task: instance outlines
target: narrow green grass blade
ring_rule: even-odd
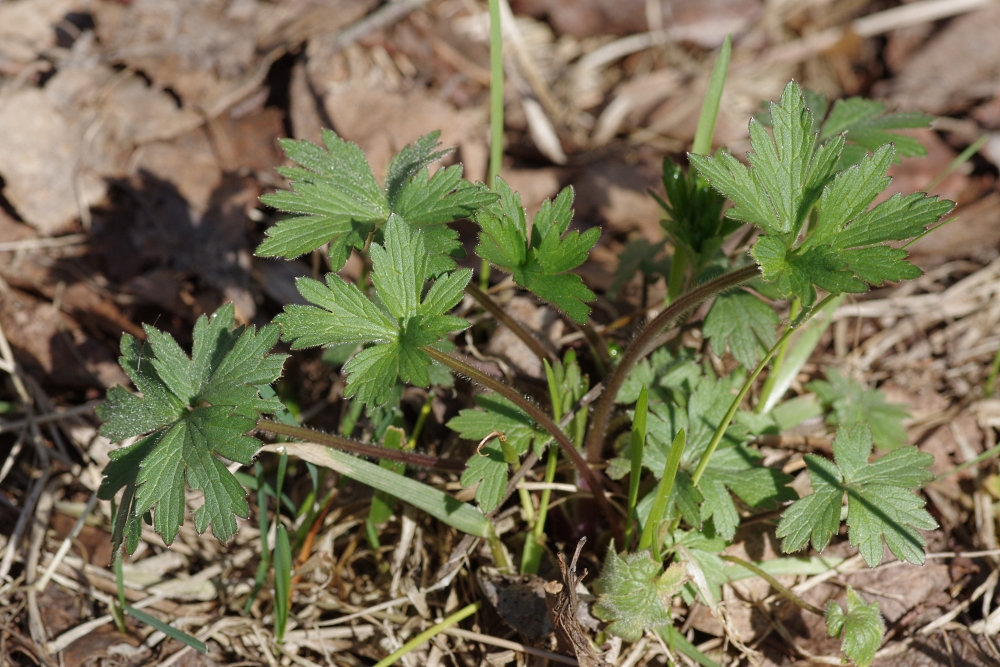
[[[663,475],[658,485],[653,504],[640,538],[639,549],[653,549],[654,560],[659,558],[659,543],[655,538],[659,531],[659,526],[663,519],[674,483],[686,440],[685,430],[681,429],[673,440],[666,462]]]
[[[715,64],[700,116],[693,145],[692,152],[699,155],[706,155],[710,154],[715,127],[731,55],[732,43],[730,34],[726,39],[721,48]]]
[[[289,615],[290,605],[291,577],[292,561],[291,548],[287,532],[284,526],[279,524],[277,528],[274,555],[275,578],[274,583],[275,595],[274,622],[276,639],[280,644],[283,640]]]
[[[194,637],[163,622],[139,609],[127,604],[124,608],[127,613],[141,622],[190,647],[203,654],[207,654],[207,648],[205,644]]]
[[[244,606],[243,615],[249,614],[250,608],[259,593],[263,588],[270,565],[271,555],[268,543],[269,524],[267,510],[267,494],[263,468],[259,462],[255,462],[256,477],[253,478],[256,486],[258,507],[258,520],[261,543],[261,556],[255,576],[254,585]]]
[[[479,537],[488,537],[492,526],[486,516],[473,506],[462,502],[444,492],[427,485],[384,469],[377,465],[337,450],[313,443],[285,443],[280,445],[266,445],[261,451],[279,452],[283,450],[296,457],[333,470],[351,479],[368,485],[376,489],[391,493],[460,531]]]
[[[657,632],[668,646],[680,652],[703,667],[721,667],[720,665],[706,656],[685,638],[683,634],[672,625],[657,627]]]
[[[776,372],[774,381],[766,402],[759,412],[765,414],[776,406],[808,360],[820,339],[832,321],[833,314],[845,298],[841,294],[824,307],[822,312],[816,313],[811,320],[801,327],[786,354],[781,365]]]
[[[646,427],[648,408],[648,394],[645,384],[640,391],[636,406],[631,436],[631,445],[630,449],[631,465],[630,483],[626,518],[625,539],[625,547],[629,546],[635,509],[638,499],[639,485],[641,477],[642,464],[646,434]]]

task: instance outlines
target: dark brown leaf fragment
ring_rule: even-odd
[[[545,584],[546,601],[553,624],[560,650],[567,652],[572,651],[576,656],[580,667],[608,667],[606,662],[600,657],[581,627],[578,615],[579,603],[576,591],[577,584],[586,577],[587,569],[580,576],[576,576],[576,565],[581,551],[586,541],[584,537],[579,542],[569,567],[567,567],[564,554],[559,552],[558,556],[563,582],[551,581]]]

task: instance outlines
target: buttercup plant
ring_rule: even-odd
[[[917,530],[936,527],[915,491],[929,479],[930,456],[901,445],[898,408],[857,406],[863,391],[833,371],[812,387],[821,401],[782,404],[766,411],[750,410],[749,396],[762,372],[783,360],[793,333],[837,296],[920,275],[898,243],[920,236],[952,209],[952,203],[920,193],[894,196],[874,206],[897,154],[920,151],[886,129],[926,123],[926,118],[886,116],[883,108],[851,101],[814,113],[797,83],[791,81],[764,120],[751,120],[749,166],[727,153],[692,152],[688,172],[669,164],[666,170],[665,229],[672,246],[668,304],[644,324],[602,380],[591,388],[573,350],[555,356],[516,320],[503,320],[542,359],[548,374],[549,410],[455,355],[453,337],[471,325],[453,309],[468,294],[492,314],[503,312],[457,263],[464,255],[452,222],[466,218],[478,225],[477,257],[577,323],[587,326],[594,294],[574,272],[589,256],[600,230],[571,231],[573,191],[568,188],[543,205],[529,225],[518,195],[500,176],[489,187],[464,181],[460,164],[430,172],[429,166],[446,155],[433,132],[396,154],[381,185],[358,147],[326,130],[322,146],[287,139],[281,144],[294,166],[281,169],[292,189],[263,196],[263,202],[288,215],[269,230],[257,254],[290,259],[325,247],[330,271],[322,281],[302,277],[297,286],[308,305],[292,305],[262,330],[234,328],[232,305],[198,321],[190,358],[169,335],[148,326],[145,355],[132,337],[123,337],[121,363],[142,396],[115,387],[100,410],[103,434],[116,441],[137,436],[139,441],[112,454],[100,497],[121,495],[114,525],[115,554],[135,550],[144,520],[170,544],[184,519],[186,486],[205,493],[194,524],[226,541],[249,511],[245,490],[227,470],[226,460],[250,466],[262,443],[247,434],[255,428],[328,446],[301,446],[311,461],[410,503],[455,528],[488,540],[499,566],[512,567],[488,517],[513,491],[508,474],[546,457],[544,481],[554,481],[559,457],[570,459],[577,483],[593,495],[601,514],[576,517],[588,530],[609,537],[595,611],[611,633],[631,642],[653,630],[704,664],[713,664],[674,630],[670,613],[674,597],[717,605],[720,585],[739,577],[805,572],[821,563],[802,559],[740,564],[720,555],[745,517],[761,510],[782,512],[777,532],[786,553],[827,546],[845,514],[849,538],[872,567],[880,562],[884,542],[899,559],[922,564],[924,542]],[[347,350],[345,399],[372,410],[399,402],[400,386],[434,387],[449,384],[453,372],[486,391],[448,424],[473,445],[460,482],[477,486],[475,507],[425,484],[337,450],[419,466],[453,468],[455,463],[398,446],[380,447],[263,418],[283,408],[266,386],[279,377],[286,355],[270,354],[280,332],[293,349],[340,346]],[[800,499],[782,471],[764,467],[753,440],[819,414],[824,405],[838,426],[831,460],[813,454],[805,457],[813,492]],[[862,667],[869,665],[884,633],[878,609],[849,589],[846,612],[833,601],[824,613],[831,635],[843,636],[844,653]],[[738,366],[720,377],[702,351],[664,345],[668,335],[698,304],[715,299],[702,330],[716,356],[730,352]],[[547,538],[548,490],[537,506],[529,492],[519,494],[526,521],[522,572],[536,572]],[[760,231],[748,254],[726,257],[720,248],[746,223]],[[624,517],[607,498],[607,477],[632,477]],[[371,269],[355,283],[336,274],[353,252]],[[636,416],[630,441],[615,449],[614,415]],[[790,302],[790,317],[783,322],[764,297]],[[870,463],[873,444],[894,450]],[[641,485],[646,470],[659,482]],[[656,254],[636,252],[650,266]]]

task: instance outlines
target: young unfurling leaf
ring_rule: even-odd
[[[469,326],[466,320],[445,314],[461,299],[472,272],[462,269],[440,278],[422,295],[427,262],[423,234],[392,213],[385,226],[384,245],[373,244],[370,249],[373,266],[372,280],[384,310],[371,301],[356,287],[332,272],[326,276],[326,284],[307,278],[298,279],[298,288],[303,297],[315,306],[290,305],[276,320],[282,327],[284,339],[291,342],[293,349],[354,343],[370,344],[343,367],[348,377],[345,394],[372,406],[385,404],[397,378],[423,388],[430,384],[431,358],[420,348],[440,343],[448,333],[463,330]]]
[[[495,191],[501,196],[497,202],[482,207],[474,216],[481,229],[477,254],[511,275],[515,283],[554,304],[578,322],[586,322],[590,310],[586,303],[596,297],[583,283],[580,277],[570,272],[584,262],[600,235],[600,230],[595,228],[582,232],[566,232],[572,219],[573,188],[566,188],[552,201],[545,201],[533,220],[530,239],[524,210],[519,196],[498,176]]]
[[[870,567],[878,565],[883,557],[883,538],[893,554],[901,560],[917,564],[923,564],[925,540],[916,529],[932,530],[938,525],[924,507],[925,501],[912,491],[933,477],[929,469],[934,457],[910,446],[898,448],[872,463],[867,463],[872,451],[872,434],[866,424],[839,429],[833,445],[834,461],[811,454],[805,455],[813,492],[792,504],[783,514],[776,533],[785,552],[796,552],[810,542],[821,552],[839,528],[843,498],[846,492],[848,503],[847,521],[850,543],[858,549]]]
[[[384,189],[379,185],[359,146],[342,139],[330,130],[323,130],[323,148],[306,141],[280,140],[286,155],[300,166],[279,168],[279,172],[291,182],[293,190],[265,194],[261,199],[264,203],[292,215],[266,231],[267,237],[257,250],[260,256],[294,258],[329,243],[329,256],[333,271],[341,270],[352,248],[361,249],[371,233],[384,224],[393,213],[412,225],[425,230],[425,249],[431,254],[425,266],[429,278],[456,268],[453,257],[465,257],[456,234],[445,224],[469,216],[482,205],[496,199],[481,185],[463,181],[461,164],[446,168],[429,177],[428,165],[448,154],[449,150],[438,150],[440,132],[433,132],[405,147],[391,160]]]
[[[272,413],[283,407],[277,398],[263,398],[258,388],[277,379],[287,355],[268,354],[278,337],[278,326],[272,325],[259,331],[234,327],[234,307],[226,303],[210,318],[200,317],[194,329],[194,348],[190,358],[170,335],[146,325],[147,349],[127,333],[122,339],[120,364],[142,393],[140,397],[118,386],[109,390],[106,402],[96,409],[103,423],[99,432],[115,442],[142,435],[142,440],[111,453],[98,497],[109,500],[125,488],[114,524],[114,551],[125,541],[129,552],[137,547],[143,514],[152,511],[154,528],[169,546],[185,518],[185,484],[204,493],[204,503],[195,513],[195,524],[200,533],[211,525],[214,536],[225,542],[237,532],[234,515],[247,518],[249,510],[244,490],[219,457],[249,465],[261,444],[257,439],[244,435],[253,428],[260,413]]]

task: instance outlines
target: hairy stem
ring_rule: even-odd
[[[540,341],[518,322],[508,314],[485,292],[471,282],[466,287],[466,293],[472,297],[499,322],[505,326],[530,348],[529,349],[541,360],[546,359],[553,363],[558,360],[555,353],[545,348]]]
[[[512,388],[504,383],[452,356],[431,347],[424,347],[423,350],[434,360],[450,368],[457,373],[506,398],[523,410],[540,426],[549,432],[574,464],[593,492],[596,500],[609,525],[618,544],[624,545],[624,536],[621,522],[604,493],[604,487],[598,472],[592,469],[564,432],[543,410]]]
[[[465,460],[447,459],[409,451],[388,449],[388,448],[360,443],[349,439],[304,427],[285,424],[259,418],[255,428],[269,433],[301,439],[359,455],[396,461],[420,467],[451,471],[463,471],[466,466]]]
[[[759,268],[755,263],[746,267],[733,271],[697,287],[680,296],[642,329],[625,352],[620,362],[606,383],[606,389],[594,411],[585,446],[589,460],[599,460],[611,413],[618,393],[626,378],[636,363],[652,351],[652,343],[661,331],[686,312],[712,296],[750,280],[759,274]]]
[[[716,430],[696,469],[691,478],[693,484],[697,486],[711,458],[718,446],[741,403],[759,375],[777,352],[784,347],[791,336],[816,313],[820,311],[833,299],[840,295],[830,294],[797,321],[789,324],[785,332],[775,344],[760,361],[754,370],[746,380],[738,393],[734,398],[726,414]]]

